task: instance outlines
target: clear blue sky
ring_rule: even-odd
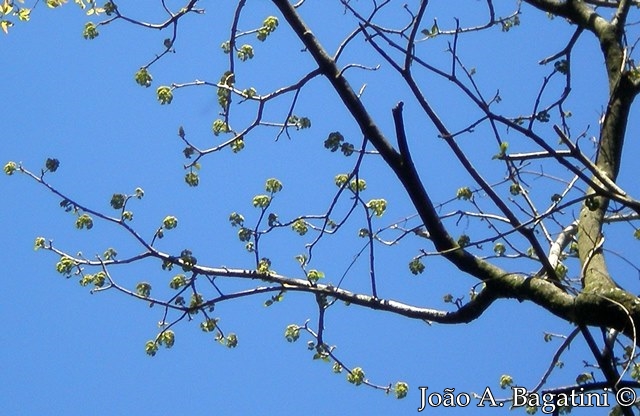
[[[285,326],[317,317],[311,296],[287,294],[285,302],[265,309],[265,296],[220,305],[216,310],[225,331],[239,334],[239,347],[230,351],[199,330],[197,320],[177,325],[175,346],[151,359],[144,354],[144,343],[155,336],[162,311],[113,292],[94,294],[55,273],[56,256],[31,249],[36,236],[54,239],[55,246],[90,257],[113,245],[124,257],[140,251],[122,231],[98,221],[91,232],[75,230],[73,217],[58,207],[58,199],[22,176],[0,179],[2,233],[0,256],[3,264],[0,345],[0,409],[6,415],[219,414],[287,415],[414,414],[419,406],[418,386],[428,386],[431,392],[454,386],[457,392],[480,392],[488,385],[499,395],[499,375],[511,374],[518,383],[531,388],[543,373],[558,343],[543,343],[542,332],[568,333],[571,327],[529,304],[499,301],[478,321],[458,326],[439,326],[342,305],[328,311],[328,340],[347,364],[364,368],[369,379],[379,385],[404,380],[410,384],[410,396],[400,401],[367,387],[347,384],[344,375],[334,375],[329,364],[313,361],[303,339],[291,345],[283,337]],[[133,73],[160,51],[166,34],[142,30],[120,23],[101,28],[101,36],[90,42],[81,38],[85,18],[73,3],[52,11],[40,4],[28,24],[18,24],[1,41],[3,128],[0,150],[2,164],[11,159],[37,172],[49,156],[61,160],[60,171],[48,178],[54,186],[85,204],[110,213],[109,200],[114,192],[131,193],[138,185],[146,191],[145,199],[131,203],[136,230],[149,237],[165,215],[176,215],[181,223],[160,245],[169,252],[191,247],[201,263],[213,266],[253,267],[226,218],[233,210],[255,219],[251,198],[262,191],[265,178],[279,177],[285,187],[276,208],[283,217],[294,217],[304,210],[320,213],[328,204],[334,175],[349,170],[351,161],[321,148],[328,132],[339,130],[357,144],[361,139],[325,82],[314,82],[300,100],[298,114],[311,116],[313,128],[274,142],[276,130],[265,129],[247,139],[247,148],[236,156],[227,151],[204,160],[200,188],[188,189],[184,183],[178,126],[183,125],[189,138],[205,147],[217,142],[209,129],[218,112],[214,88],[177,90],[171,106],[159,106],[153,93],[158,85],[202,79],[216,82],[227,62],[219,47],[229,30],[229,9],[184,19],[174,54],[151,68],[155,84],[146,90],[133,82]],[[488,90],[516,82],[514,90],[500,90],[507,105],[522,109],[548,69],[537,68],[534,62],[556,52],[572,33],[562,21],[549,22],[527,7],[520,27],[505,35],[495,28],[487,38],[469,39],[462,49]],[[380,290],[429,306],[448,308],[440,299],[449,290],[464,295],[473,281],[465,278],[451,287],[452,270],[435,261],[421,277],[411,276],[406,265],[420,245],[406,243],[400,247],[379,251]],[[256,60],[245,63],[246,78],[260,91],[292,80],[313,66],[283,22],[273,36],[275,48],[256,43]],[[445,150],[429,125],[411,125],[409,133],[421,138],[414,144],[434,174],[425,180],[441,201],[448,199],[469,179],[448,169],[447,161],[438,155]],[[365,95],[385,129],[391,133],[390,108],[400,97],[388,93],[397,77],[353,71],[353,85],[370,82]],[[591,125],[593,135],[605,90],[589,87],[602,79],[602,74],[575,76],[576,100],[571,102],[577,126]],[[387,223],[410,213],[403,196],[394,191],[395,179],[378,161],[363,167],[370,197],[383,197],[390,201]],[[322,39],[333,47],[350,26],[340,27],[341,8],[310,1],[303,12]],[[318,267],[336,282],[364,241],[354,238],[326,245],[318,252]],[[273,239],[268,249],[277,272],[296,274],[294,257],[308,241],[289,232]],[[171,277],[154,262],[112,270],[117,279],[131,287],[143,280],[164,288]],[[567,366],[550,381],[568,385],[581,370],[583,346],[577,343],[565,360]],[[446,84],[430,91],[431,96],[441,98],[439,109],[445,120],[455,120],[458,105]],[[248,2],[255,10],[246,14],[243,27],[251,28],[275,12],[264,2]],[[593,62],[596,72],[601,61],[595,41],[583,40],[577,62]],[[346,288],[366,288],[366,264],[359,263],[347,277]],[[502,414],[504,409],[428,409],[425,414]],[[453,24],[444,11],[432,9],[442,26]],[[529,35],[545,40],[532,45],[519,43]],[[363,64],[372,66],[383,62],[363,54]],[[361,53],[354,47],[347,56],[357,58]]]

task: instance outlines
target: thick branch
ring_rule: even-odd
[[[441,222],[432,202],[423,185],[415,169],[411,167],[393,147],[380,130],[329,54],[325,50],[291,4],[286,0],[273,0],[274,4],[278,7],[291,27],[301,40],[318,65],[321,72],[328,79],[362,131],[363,135],[371,142],[400,180],[412,201],[431,236],[437,249],[454,264],[460,269],[482,280],[489,280],[505,272],[461,249],[448,233]]]
[[[471,254],[458,246],[448,233],[439,219],[433,204],[416,172],[392,146],[379,129],[335,63],[287,0],[272,0],[301,40],[318,65],[321,72],[330,82],[361,129],[364,135],[375,147],[400,180],[418,212],[437,248],[445,258],[461,270],[483,280],[498,298],[514,298],[533,301],[563,319],[580,324],[614,327],[619,329],[629,336],[634,332],[630,329],[640,320],[640,313],[635,303],[635,296],[620,290],[603,292],[596,295],[580,295],[575,298],[544,279],[533,278],[509,273]],[[591,22],[589,28],[603,30],[602,25],[610,25],[586,5],[582,4],[571,10],[574,17],[582,19],[594,18],[597,23]],[[355,303],[383,310],[388,301],[372,300],[368,296],[356,295]],[[436,319],[425,317],[419,313],[417,317],[442,322],[449,320],[443,316],[431,313]],[[598,266],[600,253],[591,253],[591,261],[594,266]],[[606,174],[598,159],[596,166]],[[599,240],[594,240],[591,247],[595,247]],[[564,9],[560,15],[566,15],[569,11]],[[416,317],[415,311],[407,314]],[[627,305],[622,308],[618,305]]]

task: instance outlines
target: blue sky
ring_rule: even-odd
[[[4,264],[0,339],[1,409],[11,415],[62,414],[301,414],[414,414],[420,405],[417,386],[429,386],[429,391],[481,391],[488,385],[499,395],[499,375],[511,374],[518,383],[531,387],[541,376],[558,343],[543,343],[543,332],[568,333],[571,327],[529,304],[499,301],[478,321],[458,326],[439,326],[341,305],[328,310],[327,342],[337,345],[338,356],[351,366],[362,366],[370,380],[381,385],[404,379],[411,386],[410,396],[400,401],[372,389],[350,385],[327,364],[312,360],[303,340],[291,345],[283,337],[285,326],[317,317],[312,297],[288,293],[284,302],[265,309],[265,298],[255,297],[217,306],[216,313],[225,331],[238,333],[239,347],[230,351],[199,330],[197,320],[177,325],[175,346],[151,359],[144,354],[144,343],[156,335],[163,311],[110,291],[92,295],[73,278],[67,280],[55,272],[55,255],[32,251],[35,236],[51,238],[58,247],[90,257],[112,245],[125,257],[141,250],[119,229],[98,221],[90,232],[75,230],[73,217],[57,207],[60,200],[23,176],[0,179],[4,202],[0,207],[4,236],[0,241],[0,258]],[[28,24],[19,24],[2,38],[3,114],[2,164],[12,159],[37,173],[48,156],[60,159],[60,170],[48,178],[55,187],[86,204],[110,214],[109,201],[114,192],[131,193],[137,186],[145,189],[145,199],[132,202],[135,229],[150,237],[165,215],[177,215],[180,225],[159,244],[167,252],[190,247],[203,265],[251,268],[251,260],[226,219],[233,210],[255,219],[251,198],[263,191],[265,178],[278,177],[285,187],[273,206],[283,218],[324,210],[334,191],[333,175],[348,171],[352,161],[321,148],[327,133],[338,130],[355,143],[361,142],[356,127],[347,117],[327,84],[316,80],[301,97],[295,113],[312,117],[312,128],[274,141],[277,130],[265,128],[247,139],[247,148],[236,156],[227,151],[203,160],[200,188],[190,189],[184,184],[178,126],[183,125],[188,138],[205,147],[217,142],[210,130],[218,111],[214,88],[193,88],[176,91],[173,104],[160,107],[153,94],[158,85],[202,79],[217,81],[227,62],[219,47],[228,32],[230,9],[189,17],[181,25],[176,52],[151,68],[155,83],[148,90],[135,84],[133,74],[159,51],[166,34],[142,30],[118,23],[100,29],[102,35],[90,42],[80,36],[86,17],[72,4],[50,11],[40,4]],[[500,89],[506,105],[525,108],[545,72],[534,63],[558,50],[572,33],[559,18],[552,22],[526,7],[521,26],[504,35],[498,29],[464,43],[460,52],[478,71],[478,80],[487,90],[517,84],[512,90]],[[379,290],[428,306],[448,308],[440,299],[448,291],[465,294],[474,281],[464,277],[451,284],[452,269],[435,260],[424,275],[414,278],[405,266],[420,246],[414,241],[378,251]],[[259,91],[290,82],[313,66],[282,21],[270,42],[256,45],[256,57],[241,68]],[[425,182],[440,200],[450,199],[469,179],[457,171],[449,171],[444,146],[427,123],[408,126],[416,151],[424,156]],[[580,40],[581,52],[575,58],[585,71],[574,78],[575,99],[571,103],[576,129],[589,124],[594,134],[605,90],[590,87],[603,80],[597,46],[593,40]],[[390,107],[403,97],[388,92],[399,79],[383,69],[379,73],[351,70],[354,86],[369,83],[364,98],[387,131],[392,132]],[[411,213],[405,197],[395,191],[396,181],[379,161],[370,160],[362,170],[371,198],[385,197],[391,204],[380,226]],[[319,247],[316,262],[335,282],[364,242],[354,236]],[[340,11],[309,1],[303,12],[318,34],[332,49],[351,26],[331,25],[345,18]],[[304,249],[307,240],[289,231],[270,239],[267,251],[279,273],[299,274],[293,257]],[[112,270],[115,278],[131,287],[143,280],[163,288],[171,277],[153,262]],[[444,119],[455,121],[460,107],[449,87],[425,78],[425,88],[437,99]],[[565,360],[566,366],[550,383],[569,384],[582,369],[583,345],[576,343]],[[264,2],[252,2],[244,20],[247,30],[275,12]],[[347,287],[366,291],[366,264],[360,261],[344,280]],[[452,25],[451,13],[474,22],[472,12],[432,9],[442,26]],[[496,409],[429,409],[440,414],[500,414]],[[353,47],[345,56],[371,66],[384,62]],[[473,152],[495,152],[477,143],[466,143]],[[526,47],[517,40],[533,36],[544,39]],[[289,104],[283,100],[274,109],[280,112]],[[551,29],[545,34],[538,29],[543,23]]]

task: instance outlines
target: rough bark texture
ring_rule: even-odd
[[[456,267],[486,283],[486,293],[478,305],[469,304],[465,312],[474,311],[470,316],[478,317],[495,298],[510,298],[532,301],[559,317],[579,325],[589,325],[616,328],[639,343],[633,327],[640,323],[640,310],[637,296],[618,288],[609,274],[602,249],[602,226],[610,198],[605,194],[598,194],[590,187],[579,218],[577,238],[584,288],[578,295],[570,295],[548,280],[508,272],[485,261],[458,247],[438,218],[428,194],[419,176],[408,159],[396,151],[377,126],[333,60],[288,0],[273,0],[317,63],[320,70],[333,87],[360,126],[364,135],[376,148],[400,180],[416,208],[437,249]],[[599,139],[599,149],[595,164],[602,174],[615,181],[620,168],[626,126],[632,104],[639,87],[631,79],[624,62],[625,51],[621,34],[630,3],[620,2],[615,18],[609,21],[600,16],[593,7],[582,1],[552,1],[532,0],[526,2],[540,9],[566,18],[592,33],[599,40],[605,61],[610,90],[610,96]],[[597,177],[593,176],[592,182],[602,185]],[[442,319],[443,323],[459,321]]]

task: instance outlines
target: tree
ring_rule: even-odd
[[[242,1],[216,11],[216,22],[227,30],[216,56],[219,74],[178,81],[161,68],[180,59],[182,33],[199,24],[205,6],[191,0],[179,7],[149,14],[119,2],[78,2],[95,21],[84,24],[83,37],[115,36],[124,25],[166,31],[159,52],[135,71],[134,81],[142,87],[154,86],[158,103],[173,107],[195,87],[215,92],[218,115],[211,122],[214,144],[194,126],[176,127],[183,150],[186,186],[218,192],[208,171],[221,162],[231,165],[253,146],[265,153],[264,137],[295,143],[315,129],[319,118],[337,118],[328,131],[314,132],[313,143],[321,133],[325,154],[279,150],[263,157],[262,164],[294,163],[295,157],[305,160],[307,168],[287,178],[264,176],[263,190],[239,207],[231,194],[215,196],[249,256],[236,266],[223,259],[209,264],[206,248],[169,242],[189,213],[166,212],[150,233],[133,221],[133,213],[146,191],[133,185],[134,192],[113,191],[110,212],[81,202],[83,197],[58,188],[50,178],[66,161],[51,154],[40,171],[13,161],[4,166],[6,175],[23,174],[60,199],[62,208],[73,214],[76,228],[90,230],[98,221],[116,226],[138,247],[125,253],[111,242],[95,257],[82,255],[40,236],[34,246],[57,255],[57,272],[74,277],[94,292],[117,291],[161,309],[161,331],[145,345],[148,355],[173,346],[180,322],[194,319],[224,345],[235,348],[239,336],[227,330],[215,307],[248,297],[259,297],[270,307],[302,292],[315,308],[315,319],[291,324],[283,331],[290,343],[304,336],[315,358],[327,361],[353,385],[365,384],[404,397],[409,387],[405,382],[381,383],[369,379],[362,367],[343,361],[325,331],[332,326],[327,311],[365,308],[435,324],[463,324],[479,319],[494,305],[510,298],[529,303],[573,326],[566,335],[545,334],[546,342],[558,338],[558,349],[540,383],[526,387],[533,393],[566,394],[607,389],[614,393],[639,386],[640,366],[635,363],[639,310],[634,279],[623,275],[638,269],[631,260],[640,204],[632,195],[635,178],[622,176],[623,147],[634,99],[640,88],[640,73],[634,65],[636,1],[531,1],[494,5],[492,1],[474,3],[472,11],[418,0],[406,5],[388,1],[355,2],[344,0],[330,5],[342,14],[339,21],[315,19],[308,1],[273,0],[269,6]],[[547,378],[579,336],[589,349],[588,367],[569,387],[547,386]],[[5,0],[1,28],[11,36],[13,20],[29,20],[30,10]],[[531,31],[519,36],[521,16],[562,35],[536,44]],[[122,283],[119,270],[151,260],[148,279]],[[406,293],[410,275],[438,293]],[[428,280],[434,269],[448,276],[443,283]],[[525,405],[530,412],[543,405],[531,398]],[[503,388],[515,383],[509,374],[499,379]],[[632,409],[616,406],[613,412],[632,415]],[[156,72],[171,80],[156,86]],[[228,175],[251,175],[244,166]],[[211,48],[209,37],[197,47]],[[65,2],[47,1],[50,8]],[[226,244],[222,235],[214,244]]]

